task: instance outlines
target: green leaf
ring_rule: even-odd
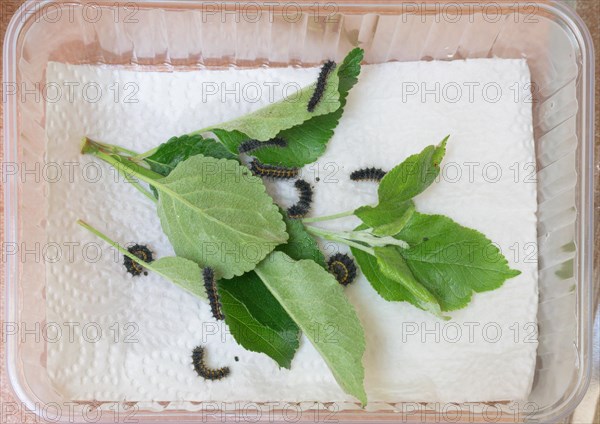
[[[255,271],[273,295],[305,334],[327,363],[338,383],[348,393],[359,399],[363,405],[368,401],[364,387],[364,370],[362,359],[365,349],[364,332],[354,309],[347,299],[342,289],[333,276],[312,260],[295,261],[283,252],[274,252],[256,267]]]
[[[406,224],[415,211],[415,206],[413,200],[408,200],[400,203],[386,203],[380,204],[375,207],[369,206],[362,206],[355,210],[355,215],[361,219],[365,224],[373,229],[373,234],[380,236],[396,235]]]
[[[437,300],[414,276],[400,253],[400,249],[394,246],[374,247],[376,259],[380,269],[384,276],[400,283],[412,296],[415,305],[424,310],[441,317],[441,310]]]
[[[295,260],[307,259],[315,261],[318,264],[325,268],[326,266],[325,259],[316,241],[306,230],[302,221],[288,218],[286,212],[280,210],[286,224],[286,230],[288,234],[288,239],[287,243],[279,245],[275,250],[283,252]]]
[[[427,147],[419,153],[411,156],[388,172],[381,181],[378,188],[378,206],[364,206],[357,209],[354,214],[374,230],[374,234],[384,236],[397,234],[414,212],[414,205],[411,199],[425,190],[435,179],[439,175],[441,162],[444,156],[448,135],[437,147],[432,145]]]
[[[340,101],[340,106],[336,111],[309,119],[301,124],[280,132],[277,136],[287,141],[288,145],[285,149],[279,148],[267,147],[253,153],[261,162],[291,167],[299,167],[315,161],[325,152],[328,140],[332,137],[342,115],[348,93],[358,80],[361,68],[360,64],[364,55],[364,51],[358,47],[348,53],[344,60],[336,69],[339,80],[338,90]]]
[[[231,153],[220,143],[212,139],[206,139],[199,135],[185,135],[178,137],[172,137],[166,142],[160,145],[156,151],[150,156],[146,157],[145,160],[152,170],[164,176],[168,175],[175,167],[176,165],[190,157],[199,154],[212,157],[219,159],[237,159],[237,155]]]
[[[77,223],[115,248],[121,253],[147,269],[171,281],[178,286],[203,299],[207,298],[206,292],[202,283],[202,276],[201,269],[195,262],[179,257],[166,257],[160,258],[152,262],[146,262],[139,258],[98,230],[82,220],[78,220]]]
[[[251,153],[256,157],[263,163],[272,164],[289,167],[301,167],[309,163],[316,161],[326,150],[327,143],[334,134],[333,130],[337,125],[343,111],[339,108],[338,111],[325,115],[315,117],[303,123],[303,124],[281,132],[277,136],[287,141],[287,147],[283,148],[266,147]]]
[[[244,134],[239,131],[228,131],[220,129],[212,129],[211,131],[228,150],[233,154],[237,155],[239,145],[251,138]]]
[[[351,248],[351,252],[361,271],[377,293],[385,300],[390,301],[406,301],[420,308],[419,303],[414,295],[399,282],[384,275],[379,266],[375,257],[357,248]]]
[[[417,154],[411,156],[388,172],[381,181],[378,188],[378,197],[380,203],[400,203],[405,201],[411,199],[425,190],[435,179],[439,175],[440,169],[440,164],[444,156],[448,136],[437,146],[430,145]]]
[[[335,70],[328,75],[324,92],[321,100],[312,112],[307,111],[307,105],[315,90],[316,83],[311,84],[288,97],[236,119],[207,128],[203,131],[213,131],[217,129],[228,131],[237,131],[245,134],[248,138],[262,141],[266,141],[273,138],[281,131],[300,124],[312,117],[330,113],[335,111],[340,107],[338,87],[339,80],[338,74]]]
[[[259,277],[252,271],[239,277],[235,277],[229,280],[219,280],[218,287],[226,323],[235,341],[249,351],[265,353],[277,362],[281,367],[290,368],[293,357],[299,346],[300,331],[298,327],[265,286]]]
[[[214,269],[220,278],[229,278],[249,271],[279,244],[287,240],[284,222],[272,199],[267,193],[261,179],[250,175],[247,168],[234,161],[195,155],[178,164],[168,176],[159,180],[149,181],[159,193],[157,209],[163,230],[169,239],[177,255]]]
[[[463,227],[446,216],[415,213],[407,224],[396,237],[409,243],[410,248],[402,251],[402,255],[413,274],[439,301],[443,310],[447,311],[459,309],[469,304],[473,292],[482,292],[497,289],[508,279],[519,275],[520,271],[509,268],[507,260],[493,243],[481,233],[473,229]]]
[[[203,299],[207,299],[206,292],[202,282],[201,268],[195,262],[179,257],[162,257],[148,264],[139,264],[150,270],[170,280],[178,286]]]

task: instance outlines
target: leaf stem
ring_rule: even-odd
[[[342,237],[339,233],[333,232],[316,227],[312,226],[305,226],[306,230],[311,233],[318,236],[331,241],[335,241],[361,250],[373,256],[375,255],[373,248],[364,245]]]
[[[137,189],[138,191],[149,199],[154,203],[157,203],[157,198],[150,192],[141,186],[138,182],[134,181],[129,181],[129,183],[133,185],[133,187]]]
[[[114,157],[114,155],[107,154],[101,151],[93,153],[93,155],[106,162],[112,166],[135,188],[149,199],[155,203],[157,202],[156,197],[152,195],[149,191],[144,188],[136,181],[130,177],[134,176],[138,178],[145,182],[150,183],[140,176],[140,174],[133,170],[133,169]],[[153,171],[147,170],[151,172]]]
[[[109,153],[117,154],[124,153],[130,156],[133,156],[138,155],[138,152],[134,151],[118,145],[110,144],[106,143],[96,142],[98,144],[102,147],[102,150],[106,151]]]
[[[103,240],[116,249],[121,253],[140,265],[148,269],[153,270],[151,265],[130,252],[119,244],[119,243],[112,240],[110,238],[82,220],[77,220],[77,224],[81,226]]]
[[[374,255],[373,247],[381,247],[391,245],[400,247],[406,250],[409,246],[408,243],[390,236],[383,237],[374,235],[365,230],[359,231],[335,232],[312,226],[305,226],[306,230],[314,234],[329,240],[335,241],[354,247],[358,248],[372,255]]]
[[[131,157],[131,161],[138,162],[143,160],[150,156],[152,156],[157,151],[160,146],[160,145],[147,151],[142,153],[136,154],[137,155]]]
[[[81,150],[82,154],[90,154],[104,161],[113,167],[130,183],[140,192],[155,203],[157,202],[156,197],[137,182],[131,178],[133,176],[151,185],[153,181],[163,177],[161,175],[134,162],[130,162],[129,158],[120,155],[113,152],[119,149],[119,147],[94,141],[86,137],[83,140]],[[109,148],[109,152],[105,152],[105,148]]]
[[[303,224],[304,223],[312,223],[325,221],[337,219],[353,215],[354,214],[354,210],[343,212],[336,214],[318,217],[306,218],[302,219]]]
[[[390,236],[378,236],[374,235],[368,231],[362,230],[364,231],[354,231],[345,233],[352,239],[362,242],[366,243],[372,246],[381,246],[394,245],[406,249],[410,247],[407,242],[403,240]]]

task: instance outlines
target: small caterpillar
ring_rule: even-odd
[[[219,380],[229,375],[230,371],[229,367],[224,367],[216,369],[212,369],[207,367],[204,362],[204,347],[198,346],[192,351],[192,362],[195,370],[198,375],[208,380]]]
[[[326,88],[327,78],[329,74],[335,67],[336,63],[330,60],[325,62],[321,68],[316,85],[314,92],[309,101],[307,107],[308,112],[313,112],[316,107],[322,98]]]
[[[304,217],[309,211],[311,206],[312,200],[313,195],[312,188],[309,183],[304,180],[299,179],[294,184],[299,194],[299,201],[295,204],[287,209],[287,213],[289,218],[294,219],[298,219]]]
[[[350,179],[354,181],[373,181],[380,182],[386,174],[386,172],[379,168],[370,167],[372,168],[364,168],[354,171],[350,175]]]
[[[148,263],[153,261],[153,252],[145,245],[136,244],[126,249],[131,253],[143,261]],[[143,271],[145,276],[148,273],[145,272],[143,267],[135,261],[129,257],[124,255],[124,259],[123,263],[126,269],[131,275],[136,276],[141,275]]]
[[[217,320],[223,320],[224,318],[220,301],[213,269],[209,267],[203,268],[203,276],[204,284],[213,317]]]
[[[241,154],[250,152],[261,148],[274,146],[277,147],[283,147],[281,148],[287,147],[287,143],[284,139],[277,137],[263,142],[256,140],[248,140],[242,143],[238,147],[238,152]]]
[[[255,159],[250,164],[250,169],[253,174],[257,176],[264,177],[283,179],[289,179],[293,178],[297,176],[299,172],[299,168],[288,168],[279,166],[264,164]]]
[[[328,260],[328,266],[329,272],[333,274],[338,282],[344,286],[346,286],[352,282],[356,278],[357,269],[353,259],[345,254],[337,253]]]

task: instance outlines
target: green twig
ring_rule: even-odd
[[[338,233],[325,230],[317,227],[311,226],[305,226],[306,230],[311,233],[318,236],[328,240],[338,242],[361,250],[371,255],[375,255],[373,248],[364,245],[342,237]]]
[[[139,178],[139,174],[116,158],[113,155],[107,154],[101,151],[97,152],[93,153],[93,155],[106,162],[110,165],[114,167],[129,183],[141,193],[151,200],[155,203],[157,202],[156,197],[152,195],[149,191],[145,189],[136,181],[130,177],[134,176]]]
[[[77,224],[81,226],[100,238],[116,249],[121,253],[140,265],[148,269],[152,270],[152,266],[124,248],[119,243],[112,240],[108,237],[95,228],[88,224],[82,220],[77,220]]]
[[[312,223],[325,221],[337,219],[353,215],[354,214],[354,210],[350,211],[342,212],[340,213],[326,216],[307,218],[302,219],[303,224],[304,223]]]

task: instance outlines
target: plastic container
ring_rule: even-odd
[[[591,39],[582,21],[569,9],[555,2],[493,3],[483,6],[473,3],[430,4],[356,1],[340,4],[257,3],[173,2],[140,2],[120,4],[112,0],[89,3],[70,1],[27,1],[11,20],[4,44],[4,101],[5,207],[4,228],[6,299],[6,370],[15,398],[44,418],[60,422],[134,420],[220,421],[226,419],[249,421],[298,420],[476,422],[558,421],[572,411],[585,393],[590,376],[593,228],[593,55]],[[45,163],[45,72],[48,61],[152,67],[168,70],[175,68],[195,69],[229,65],[255,67],[260,66],[313,65],[328,57],[340,58],[357,43],[366,50],[366,62],[475,58],[482,57],[527,58],[533,81],[533,113],[538,166],[539,238],[539,344],[536,375],[529,404],[456,405],[442,412],[437,404],[373,404],[366,410],[327,412],[331,405],[320,405],[320,412],[304,404],[288,410],[262,403],[245,410],[239,405],[208,404],[179,401],[120,403],[118,399],[89,402],[62,398],[52,388],[45,372],[45,342],[22,336],[24,329],[44,328],[45,268],[43,261],[26,259],[26,251],[10,252],[11,247],[45,242],[45,210],[42,205],[47,183],[27,181],[23,174],[10,171],[12,165],[34,170],[36,162]]]

